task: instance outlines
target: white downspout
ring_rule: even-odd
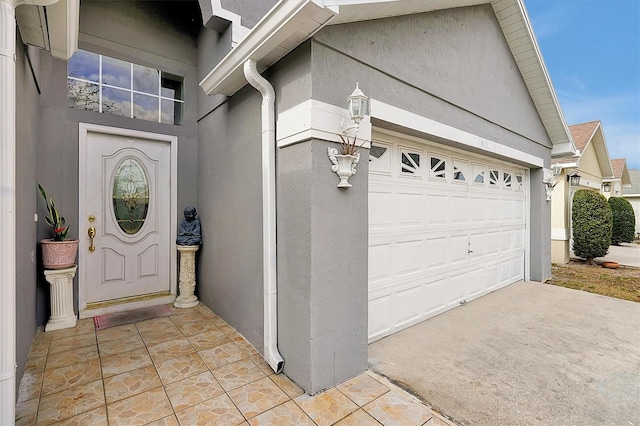
[[[263,198],[263,271],[264,293],[264,359],[276,373],[281,373],[284,367],[284,361],[277,348],[277,267],[276,244],[276,227],[275,148],[275,91],[268,81],[258,73],[256,60],[248,59],[244,64],[244,75],[248,82],[262,94],[262,176]]]
[[[16,159],[15,154],[16,141],[15,134],[16,93],[15,80],[15,53],[16,39],[15,4],[13,0],[0,0],[0,236],[0,347],[0,424],[4,425],[15,424],[16,344],[16,222],[15,210],[16,206],[15,185]]]

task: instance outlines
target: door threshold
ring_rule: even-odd
[[[168,292],[158,293],[100,302],[87,304],[85,308],[79,311],[79,319],[91,318],[96,316],[121,312],[160,305],[173,303],[177,296]]]

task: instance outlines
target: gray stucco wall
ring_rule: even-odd
[[[263,352],[263,291],[262,268],[262,223],[260,94],[252,87],[246,87],[209,113],[199,122],[198,179],[199,184],[198,205],[202,228],[203,242],[200,252],[199,269],[200,273],[199,296],[201,300],[245,336],[259,351]]]
[[[39,137],[38,116],[38,94],[35,81],[28,64],[23,45],[18,35],[16,50],[16,120],[16,162],[18,166],[16,170],[16,293],[16,356],[17,368],[16,393],[25,368],[27,358],[36,329],[36,291],[37,273],[36,262],[38,251],[36,232],[36,224],[33,219],[33,214],[36,210],[37,195],[36,186],[37,142]],[[39,62],[40,50],[31,47],[30,55],[36,71]]]
[[[314,36],[312,43],[312,98],[343,107],[345,95],[351,93],[356,80],[367,96],[541,158],[549,167],[551,142],[545,130],[490,6],[486,5],[327,27]],[[541,169],[531,169],[531,228],[530,275],[533,280],[542,281],[550,276],[550,208],[542,193]],[[434,140],[427,136],[374,119],[374,125]],[[435,140],[448,146],[461,147],[453,141]],[[486,155],[491,153],[475,151]]]
[[[278,292],[279,348],[285,360],[285,373],[310,394],[314,394],[354,376],[367,368],[368,216],[368,163],[362,160],[357,167],[357,174],[348,180],[354,187],[347,189],[336,188],[339,178],[330,169],[327,148],[336,145],[325,141],[312,140],[278,149]],[[362,159],[368,158],[368,150],[362,150]]]
[[[80,11],[80,48],[155,68],[184,77],[185,110],[183,124],[178,126],[157,123],[81,110],[67,108],[66,62],[44,54],[41,61],[42,93],[40,100],[40,114],[41,136],[37,144],[38,156],[37,179],[42,182],[71,226],[70,238],[78,238],[78,123],[82,122],[178,136],[178,194],[177,219],[181,219],[184,206],[196,203],[197,185],[197,92],[198,88],[197,69],[196,39],[181,30],[182,26],[166,21],[171,18],[165,14],[155,14],[147,2],[139,8],[136,2],[83,2]],[[47,322],[49,306],[44,279],[40,280],[38,298],[38,324]],[[41,219],[38,225],[38,239],[49,237],[49,230]],[[39,202],[38,213],[44,214],[44,204]],[[77,282],[76,278],[75,291],[77,310]]]
[[[241,18],[242,26],[249,28],[253,28],[258,21],[276,4],[277,0],[221,0],[220,2],[223,8],[242,17]]]

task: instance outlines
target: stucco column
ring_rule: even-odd
[[[15,209],[16,204],[15,193],[15,48],[16,41],[15,3],[11,0],[0,0],[0,200],[0,271],[0,343],[0,404],[0,424],[13,424],[15,415],[15,403],[16,333],[15,324],[16,302]]]

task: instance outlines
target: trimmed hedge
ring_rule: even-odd
[[[635,215],[632,206],[629,201],[621,197],[611,197],[608,201],[611,208],[613,221],[611,244],[618,245],[623,242],[633,242],[635,229]]]
[[[584,189],[576,191],[573,199],[572,210],[573,248],[575,255],[587,259],[588,263],[593,263],[594,258],[606,255],[611,241],[613,219],[612,218],[611,207],[604,196],[594,191]]]

